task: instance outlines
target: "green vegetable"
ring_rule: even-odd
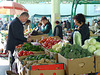
[[[59,45],[60,44],[56,44],[52,46],[53,47],[51,48],[55,50]]]
[[[90,56],[93,54],[91,53],[86,49],[84,49],[80,46],[76,44],[72,45],[68,45],[67,43],[67,45],[62,47],[61,50],[60,54],[66,58],[69,59],[81,58],[85,57]]]
[[[93,38],[90,38],[88,41],[88,43],[94,45],[96,42],[97,41]]]
[[[81,47],[84,49],[88,49],[88,45],[85,45],[85,44]]]
[[[45,54],[43,55],[36,55],[38,56],[31,55],[25,58],[24,60],[41,60],[42,58],[49,59],[51,58],[47,55]]]
[[[88,40],[85,40],[84,44],[87,45],[89,45]]]
[[[88,47],[88,51],[91,53],[93,53],[96,49],[97,48],[93,45],[91,45]]]
[[[73,37],[73,44],[76,44],[80,46],[82,45],[81,38],[81,34],[77,31],[75,31]]]
[[[96,42],[94,46],[96,47],[96,49],[100,48],[100,42]]]
[[[99,56],[100,56],[100,49],[99,49],[95,51],[94,54],[94,55]]]
[[[38,45],[39,46],[33,45],[31,43],[27,43],[23,45],[21,49],[21,50],[30,51],[44,51],[44,49]]]

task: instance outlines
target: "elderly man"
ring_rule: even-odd
[[[29,16],[30,15],[26,12],[25,12],[21,13],[22,14],[18,17],[17,17],[10,23],[9,28],[8,37],[7,41],[6,50],[9,50],[11,53],[11,57],[12,61],[11,62],[11,68],[12,70],[12,65],[14,61],[13,53],[15,49],[16,46],[20,44],[23,44],[23,42],[30,42],[30,39],[25,38],[24,35],[24,29],[23,24],[28,20]]]

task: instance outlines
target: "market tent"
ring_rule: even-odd
[[[24,11],[28,12],[28,10],[22,5],[18,3],[11,1],[4,1],[0,2],[0,14],[12,15],[16,15],[14,14],[18,15],[22,13]]]
[[[71,28],[73,28],[74,22],[72,18],[74,17],[72,16],[75,16],[78,3],[79,4],[100,4],[100,0],[60,0],[61,3],[71,3],[72,4],[71,15]],[[52,0],[28,0],[30,1],[24,0],[16,0],[19,2],[17,3],[26,4],[30,4],[43,3],[51,3]],[[84,11],[86,12],[86,8]],[[84,14],[86,15],[85,12]],[[67,14],[67,13],[66,12],[66,14]]]
[[[43,17],[41,16],[51,17],[51,15],[49,13],[48,15],[42,14],[35,14],[31,17]],[[67,17],[72,15],[61,15],[61,17]]]

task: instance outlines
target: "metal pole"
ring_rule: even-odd
[[[73,17],[74,5],[75,0],[73,0],[72,8],[71,13],[71,30],[73,27],[73,18],[72,20]]]
[[[85,4],[84,7],[84,15],[87,15],[87,4]],[[84,0],[86,1],[88,0]]]

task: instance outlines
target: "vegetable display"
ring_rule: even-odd
[[[60,53],[60,54],[66,58],[70,59],[81,58],[85,57],[90,56],[93,54],[91,53],[86,49],[84,49],[80,46],[76,44],[72,45],[67,44],[67,45],[62,47]]]
[[[18,56],[20,57],[21,56],[33,55],[35,54],[31,51],[24,51],[22,50],[18,52]]]
[[[99,55],[100,56],[99,52],[100,54],[100,42],[98,42],[93,38],[91,38],[87,40],[86,39],[83,46],[81,47],[84,49],[88,49],[88,51],[95,55]],[[97,52],[98,52],[98,53],[97,54]]]
[[[62,46],[65,46],[70,43],[67,41],[63,41],[61,42],[60,42],[52,46],[53,52],[58,53],[61,51]]]
[[[26,60],[26,61],[30,61],[29,65],[28,62],[27,62],[26,66],[29,68],[30,65],[37,65],[44,64],[42,65],[47,64],[51,64],[57,62],[53,59],[49,59],[51,58],[47,55],[45,53],[44,55],[40,55],[36,56],[32,55],[27,57],[28,58],[23,59],[22,61]]]
[[[48,49],[52,49],[52,46],[60,42],[62,40],[57,40],[53,37],[42,37],[44,38],[40,40],[40,42],[44,48]]]
[[[27,43],[23,45],[21,49],[27,51],[44,51],[44,49],[38,45],[37,46],[35,45],[30,44],[32,43]]]
[[[41,60],[42,58],[49,59],[51,58],[47,55],[45,53],[44,55],[40,55],[36,56],[32,55],[25,58],[24,60]]]

